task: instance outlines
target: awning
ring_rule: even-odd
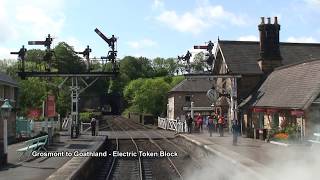
[[[300,110],[293,110],[292,112],[291,110],[291,115],[295,116],[299,116],[297,117],[302,116],[304,115],[304,111]]]
[[[266,112],[266,109],[264,108],[253,108],[253,112]]]

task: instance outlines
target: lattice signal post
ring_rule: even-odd
[[[52,59],[54,52],[51,48],[51,45],[53,40],[49,34],[44,41],[29,41],[27,45],[44,45],[46,48],[45,55],[43,59],[46,64],[45,72],[40,69],[38,70],[27,71],[25,68],[25,60],[26,50],[24,46],[17,52],[11,52],[11,54],[17,54],[19,58],[19,70],[18,75],[23,79],[30,77],[42,77],[46,78],[55,77],[62,77],[65,79],[59,84],[58,88],[62,88],[62,86],[67,80],[71,79],[71,84],[70,88],[71,94],[71,115],[72,121],[70,134],[71,138],[78,137],[80,133],[80,126],[78,106],[79,100],[79,95],[98,80],[101,77],[115,77],[119,73],[119,69],[116,63],[117,50],[116,52],[115,47],[117,40],[113,34],[111,38],[107,38],[97,29],[95,29],[99,36],[108,43],[110,49],[106,58],[101,58],[102,65],[106,61],[110,61],[113,67],[112,71],[106,71],[104,67],[101,71],[96,71],[92,72],[90,66],[91,62],[90,55],[91,50],[88,45],[87,48],[82,52],[75,52],[83,55],[87,62],[87,72],[60,72],[58,68],[58,70],[52,71],[51,67]],[[93,77],[94,79],[89,82],[83,78],[87,78],[88,77]],[[79,81],[85,86],[81,88]]]

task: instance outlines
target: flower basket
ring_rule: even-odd
[[[289,136],[289,134],[287,133],[278,133],[274,135],[273,138],[280,140],[288,140]]]

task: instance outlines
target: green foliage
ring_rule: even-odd
[[[191,65],[192,68],[196,71],[203,71],[204,69],[204,65],[205,67],[204,61],[203,63],[205,56],[204,58],[204,53],[202,52],[200,52],[196,54],[194,58],[194,61]]]
[[[153,79],[151,78],[143,79],[142,78],[135,80],[131,81],[124,89],[124,95],[125,99],[129,102],[130,107],[125,111],[125,115],[129,112],[149,113],[157,116],[162,114],[166,112],[167,94],[169,90],[183,79],[183,77],[161,77]]]
[[[55,56],[55,62],[53,65],[57,70],[58,68],[60,72],[83,72],[87,69],[86,68],[85,64],[75,52],[72,46],[70,46],[66,43],[65,42],[61,42],[54,48]]]
[[[19,81],[20,88],[19,89],[19,105],[22,111],[22,114],[26,114],[28,108],[41,108],[42,106],[42,101],[45,100],[46,94],[46,82],[41,80],[37,78],[28,78],[27,80],[23,80]]]
[[[79,116],[79,118],[81,122],[83,122],[87,123],[91,122],[91,119],[93,115],[93,112],[83,112],[79,113],[80,118]]]

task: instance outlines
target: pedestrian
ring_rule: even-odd
[[[196,120],[197,126],[199,128],[199,132],[203,132],[203,118],[199,112]]]
[[[218,116],[215,112],[213,116],[214,124],[214,132],[217,132],[218,130]]]
[[[190,114],[188,114],[186,119],[187,123],[188,133],[191,134],[192,128],[192,124],[193,120]]]
[[[209,116],[208,120],[208,124],[207,125],[210,136],[211,138],[212,136],[212,135],[214,128],[214,122],[213,117]]]
[[[218,116],[218,126],[220,137],[223,137],[224,135],[224,119],[222,115]]]
[[[90,125],[91,123],[91,128],[92,136],[95,136],[96,132],[96,119],[93,117],[91,120]]]
[[[240,131],[240,127],[238,121],[236,120],[233,121],[232,130],[231,128],[233,135],[233,145],[237,145],[237,139],[239,135]]]

